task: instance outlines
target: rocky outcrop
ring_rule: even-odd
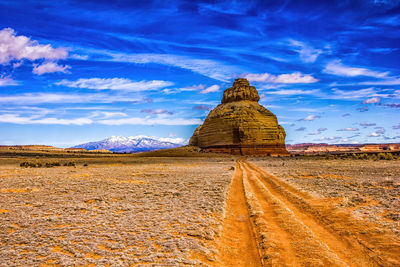
[[[246,79],[236,79],[232,87],[225,90],[222,99],[221,104],[211,111],[202,125],[197,128],[190,140],[189,144],[195,146],[202,148],[207,151],[244,155],[286,155],[288,153],[285,147],[285,130],[278,124],[276,116],[258,103],[260,98],[255,87],[250,85]]]

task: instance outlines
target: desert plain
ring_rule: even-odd
[[[38,154],[0,154],[0,266],[68,266],[72,265],[103,266],[398,266],[400,262],[400,159],[385,160],[359,159],[328,159],[321,157],[243,157],[192,152],[180,155],[176,153],[129,155],[104,154],[92,155],[46,153]],[[42,162],[42,167],[20,167],[21,162]],[[45,167],[45,163],[60,163],[59,166]]]

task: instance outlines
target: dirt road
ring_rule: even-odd
[[[313,198],[282,181],[277,177],[270,175],[256,166],[243,160],[238,160],[236,164],[236,171],[228,197],[223,232],[220,242],[220,264],[226,266],[244,266],[240,263],[247,262],[246,266],[375,266],[394,266],[398,264],[399,244],[385,233],[373,231],[370,225],[357,221],[350,216],[334,209],[330,203],[324,203],[324,200]]]

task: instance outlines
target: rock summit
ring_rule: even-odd
[[[279,125],[275,115],[258,103],[260,98],[256,88],[249,85],[248,79],[239,78],[234,81],[233,86],[224,91],[222,101],[217,107],[210,111],[203,124],[198,127],[193,134],[190,140],[189,145],[197,146],[209,152],[225,153],[240,155],[288,155],[285,145],[285,132],[282,126]]]

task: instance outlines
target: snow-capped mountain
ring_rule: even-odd
[[[129,137],[117,136],[112,136],[108,138],[100,141],[87,143],[75,146],[74,148],[83,148],[89,150],[102,149],[106,149],[115,152],[121,152],[119,153],[127,152],[127,153],[148,151],[160,149],[173,148],[185,145],[185,140],[181,138],[155,138],[144,136]]]

